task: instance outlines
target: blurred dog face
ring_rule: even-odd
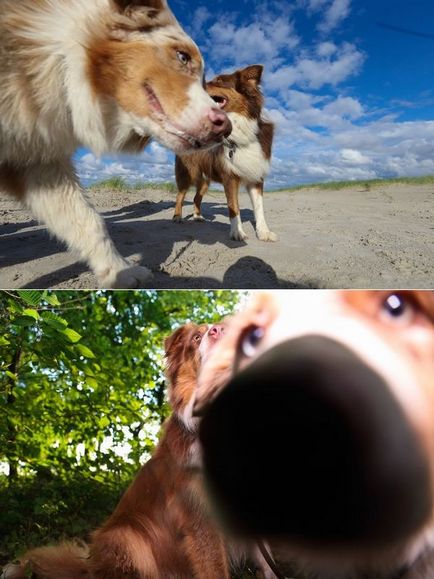
[[[207,358],[217,342],[223,336],[225,329],[225,324],[199,324],[189,323],[176,330],[165,342],[166,370],[169,381],[169,399],[174,412],[182,416],[195,391],[200,366],[203,360]],[[190,416],[185,420],[188,424]]]
[[[244,535],[266,537],[288,553],[305,553],[312,559],[345,560],[356,565],[408,562],[423,549],[433,533],[434,407],[434,292],[358,292],[320,291],[316,292],[278,292],[256,295],[247,309],[233,319],[225,337],[210,355],[201,373],[194,409],[196,414],[203,414],[200,434],[203,448],[205,468],[211,489],[230,526]],[[288,477],[284,472],[294,469]]]

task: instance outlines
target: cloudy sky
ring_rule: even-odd
[[[430,0],[300,0],[289,1],[222,0],[172,0],[170,4],[178,19],[199,45],[205,57],[208,77],[254,63],[265,65],[263,84],[267,113],[277,126],[272,168],[267,184],[270,189],[296,184],[339,180],[434,174],[434,3]],[[130,181],[173,181],[173,155],[154,142],[140,157],[105,157],[97,159],[87,151],[79,151],[76,156],[78,170],[85,184],[119,174]]]

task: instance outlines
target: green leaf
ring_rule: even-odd
[[[23,315],[31,317],[35,319],[35,320],[39,320],[40,316],[38,312],[36,310],[32,309],[26,309],[23,311]]]
[[[54,329],[61,331],[68,326],[68,322],[64,319],[50,311],[45,311],[41,314],[43,320],[46,324]]]
[[[86,377],[86,382],[92,389],[98,388],[99,384],[97,380],[94,378],[90,377]]]
[[[82,355],[87,358],[96,358],[95,354],[86,346],[82,344],[77,344],[76,346],[76,350]]]
[[[82,337],[79,333],[74,330],[70,328],[66,328],[60,332],[69,340],[69,341],[73,343],[77,343]]]
[[[60,306],[61,304],[56,294],[51,292],[50,293],[46,292],[44,292],[44,296],[43,297],[45,301],[49,304],[53,306]]]
[[[39,291],[27,290],[20,290],[17,292],[20,298],[28,304],[35,307],[39,306],[43,297],[43,292]]]
[[[10,341],[8,341],[8,339],[3,336],[0,336],[0,346],[5,346],[10,345]]]
[[[13,320],[13,324],[22,327],[29,327],[35,324],[35,319],[32,317],[28,316],[19,316]]]
[[[8,370],[5,371],[7,372],[5,372],[8,377],[15,381],[19,380],[18,379],[17,375],[13,373]]]

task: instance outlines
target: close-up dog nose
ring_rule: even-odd
[[[225,328],[224,324],[216,324],[211,327],[209,331],[209,335],[215,339],[219,339],[223,336],[225,332]]]
[[[212,108],[209,112],[208,117],[212,124],[212,132],[218,136],[227,137],[231,134],[232,130],[232,125],[227,115],[221,110],[217,108]]]
[[[276,538],[304,546],[368,547],[393,544],[422,528],[430,517],[432,506],[430,473],[421,444],[385,380],[354,353],[342,344],[323,336],[307,336],[283,342],[269,350],[236,375],[205,412],[200,429],[205,472],[209,489],[228,527],[244,536]]]

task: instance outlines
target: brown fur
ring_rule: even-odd
[[[89,547],[74,543],[32,550],[23,556],[20,566],[10,566],[6,572],[5,579],[26,579],[26,569],[31,569],[34,579],[190,579],[194,577],[206,579],[229,579],[229,567],[224,540],[210,520],[199,474],[191,465],[192,449],[197,434],[185,427],[180,414],[194,392],[200,360],[199,345],[209,326],[188,324],[175,332],[165,343],[170,400],[175,411],[165,424],[164,433],[152,457],[142,468],[113,513],[100,529],[93,533]]]
[[[245,184],[248,188],[255,187],[263,196],[264,174],[253,178],[247,173],[241,172],[228,162],[228,154],[224,144],[208,152],[199,152],[192,155],[176,157],[175,166],[176,179],[179,192],[177,196],[174,217],[174,221],[180,221],[182,217],[182,209],[187,191],[193,184],[196,188],[196,194],[194,198],[194,218],[202,221],[201,210],[201,204],[212,180],[224,186],[230,219],[240,216],[239,200],[238,199],[240,186]],[[254,65],[237,71],[232,74],[220,75],[206,84],[207,91],[211,96],[231,118],[231,114],[235,114],[258,123],[257,133],[254,137],[260,145],[265,160],[269,162],[271,158],[274,132],[274,124],[261,118],[264,99],[259,87],[262,76],[263,67],[259,65]],[[242,148],[240,144],[240,150],[235,149],[234,155],[240,155]],[[231,137],[236,141],[235,130]],[[250,163],[257,163],[256,159],[252,159]]]

